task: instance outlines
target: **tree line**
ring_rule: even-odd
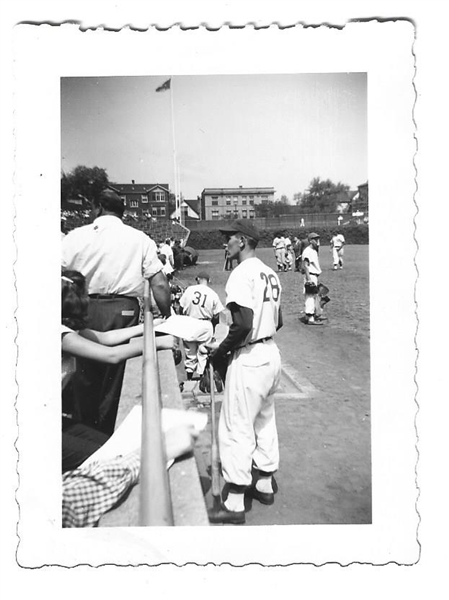
[[[255,205],[255,213],[257,217],[276,217],[283,214],[331,213],[337,212],[339,205],[349,201],[349,186],[341,182],[335,184],[329,179],[323,180],[319,177],[313,178],[305,192],[298,192],[293,195],[293,204],[290,204],[288,197],[283,195],[277,200]],[[68,173],[61,172],[61,195],[62,207],[66,204],[67,200],[78,200],[83,207],[87,206],[98,193],[110,184],[106,169],[96,167],[91,168],[83,166],[78,166]],[[171,211],[175,209],[175,202],[174,195],[170,194],[169,206]]]

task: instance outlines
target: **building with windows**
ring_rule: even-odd
[[[120,184],[116,183],[110,184],[110,188],[120,195],[125,204],[125,209],[126,213],[134,217],[143,217],[152,218],[158,220],[164,220],[169,219],[169,189],[168,184],[136,184],[134,180],[129,184]]]
[[[247,188],[240,186],[236,188],[205,188],[201,195],[201,219],[207,220],[247,218],[250,219],[255,218],[255,206],[265,203],[274,201],[274,195],[275,191],[273,187],[255,188]]]
[[[181,222],[184,223],[193,220],[200,220],[200,199],[194,200],[190,200],[182,198],[180,206],[181,212]],[[170,218],[172,219],[176,219],[176,210],[171,213]]]

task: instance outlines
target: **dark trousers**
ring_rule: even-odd
[[[77,468],[106,442],[109,436],[101,432],[82,424],[74,422],[72,419],[63,418],[62,423],[62,472],[73,470]]]
[[[109,435],[113,433],[118,409],[126,362],[115,364],[109,364],[78,358],[76,375],[72,378],[74,392],[72,413],[75,420],[85,425],[92,427]],[[106,331],[129,327],[135,325],[139,322],[139,306],[137,298],[114,297],[116,298],[89,298],[88,321],[87,326],[93,330]]]

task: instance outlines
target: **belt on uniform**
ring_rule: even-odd
[[[272,336],[270,336],[268,337],[263,338],[253,341],[247,343],[247,344],[240,346],[235,349],[238,349],[245,348],[245,347],[268,341],[273,339]]]
[[[121,299],[119,298],[126,299],[132,299],[136,300],[136,298],[134,297],[118,294],[89,294],[89,298],[94,299],[117,299],[115,298]]]

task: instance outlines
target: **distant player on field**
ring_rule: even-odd
[[[333,257],[333,269],[337,270],[338,268],[343,269],[343,259],[345,240],[343,234],[338,232],[339,231],[334,231],[330,243],[331,248]]]

